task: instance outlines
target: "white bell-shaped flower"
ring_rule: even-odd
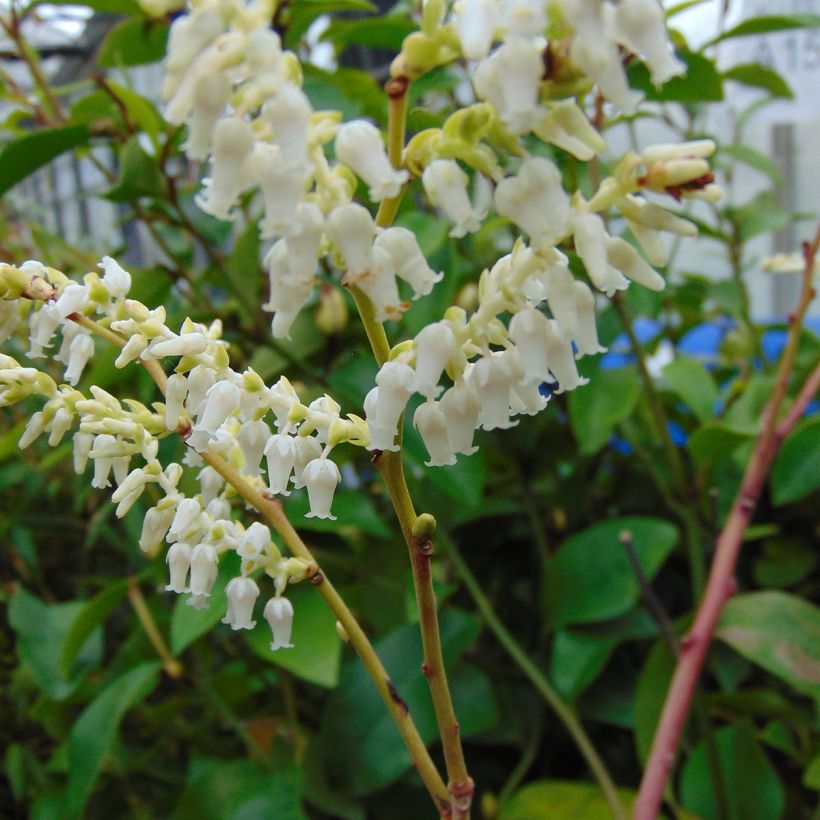
[[[90,333],[83,333],[77,335],[71,342],[68,365],[65,372],[65,378],[69,385],[75,386],[79,381],[83,371],[87,363],[94,351],[94,343]]]
[[[545,142],[555,145],[583,161],[589,161],[598,153],[603,152],[607,144],[590,122],[585,112],[572,100],[563,100],[558,102],[551,103],[546,107],[533,127],[535,134]]]
[[[501,0],[500,18],[501,26],[508,36],[524,38],[542,36],[547,25],[546,10],[547,3],[543,0]]]
[[[350,284],[354,284],[364,292],[372,303],[376,320],[381,322],[389,320],[398,321],[408,305],[400,299],[392,258],[390,254],[381,248],[374,246],[371,252],[371,264],[367,270],[354,276],[348,276],[346,281]]]
[[[231,502],[226,498],[221,496],[211,500],[206,506],[205,512],[215,520],[226,520],[230,519]]]
[[[481,409],[481,400],[478,393],[473,386],[462,379],[458,381],[444,393],[439,403],[445,416],[449,446],[452,452],[469,455],[477,451],[477,447],[472,444]]]
[[[415,336],[414,345],[416,362],[415,367],[415,391],[426,397],[434,399],[442,391],[438,384],[447,362],[456,350],[456,338],[450,325],[445,319],[426,326]]]
[[[453,20],[463,56],[469,60],[480,60],[486,57],[491,47],[498,22],[498,9],[496,0],[457,0],[453,7]]]
[[[547,341],[547,356],[551,371],[558,383],[558,388],[552,392],[559,393],[574,389],[587,383],[589,379],[579,376],[570,340],[564,337],[556,321],[552,319],[549,324],[549,331]]]
[[[288,247],[285,239],[280,239],[272,247],[264,259],[264,263],[268,269],[270,294],[269,301],[261,306],[263,310],[275,312],[271,330],[275,338],[289,338],[289,330],[313,290],[313,277],[297,280],[290,276],[288,261]]]
[[[270,492],[279,495],[289,495],[288,485],[295,465],[298,447],[296,438],[286,434],[275,434],[269,438],[264,451],[267,460],[269,487]]]
[[[664,13],[661,5],[654,0],[620,0],[614,6],[613,18],[617,40],[632,52],[641,56],[649,68],[653,83],[658,87],[674,76],[682,74],[687,70],[685,64],[676,59],[667,35]]]
[[[233,411],[239,408],[241,396],[240,388],[227,379],[223,379],[212,386],[207,393],[193,433],[189,439],[189,443],[198,452],[203,452],[207,447],[209,442],[219,428]]]
[[[549,394],[541,393],[540,384],[532,382],[528,383],[517,382],[513,382],[510,399],[511,407],[511,411],[513,415],[525,414],[530,415],[536,415],[547,407],[549,399]]]
[[[73,435],[73,464],[74,472],[79,475],[85,471],[88,461],[90,452],[94,439],[94,435],[89,433],[78,431]]]
[[[396,427],[409,398],[415,390],[415,372],[412,367],[400,361],[392,360],[384,363],[377,374],[375,380],[379,389],[375,420],[377,425],[383,427]]]
[[[542,49],[536,42],[523,39],[510,39],[477,66],[473,79],[473,84],[479,98],[488,101],[497,109],[500,119],[512,134],[523,134],[530,131],[541,115],[538,99],[539,86],[544,72]]]
[[[275,97],[264,104],[262,108],[262,117],[271,125],[274,140],[288,164],[301,165],[306,163],[308,142],[308,128],[312,110],[309,102],[302,90],[287,82],[279,90]]]
[[[61,322],[61,317],[52,303],[43,305],[39,310],[33,310],[30,315],[29,324],[29,334],[30,346],[27,356],[32,359],[45,357],[44,349],[51,347],[51,340],[56,329]]]
[[[610,240],[601,217],[596,214],[576,215],[572,221],[576,252],[581,259],[594,286],[611,297],[616,291],[626,289],[629,283],[620,271],[611,265],[608,258],[608,246]]]
[[[244,577],[235,577],[226,584],[227,606],[227,613],[221,622],[231,626],[231,630],[251,629],[255,626],[256,622],[252,620],[253,608],[260,592],[257,584],[252,578]]]
[[[315,459],[319,458],[322,452],[322,447],[317,438],[310,436],[299,436],[295,438],[295,450],[296,456],[293,468],[293,487],[298,490],[306,485],[303,477],[306,466]]]
[[[592,355],[606,352],[607,348],[601,345],[598,340],[595,307],[595,297],[589,287],[583,282],[575,282],[577,327],[576,333],[572,336],[577,346],[576,358],[586,355]],[[559,326],[564,333],[559,321]]]
[[[177,542],[170,547],[166,556],[166,563],[168,564],[170,575],[169,584],[165,586],[166,591],[172,591],[178,593],[184,593],[189,591],[186,580],[191,565],[192,549],[189,544],[182,542]]]
[[[355,172],[368,186],[370,199],[375,202],[397,196],[402,186],[410,178],[407,171],[393,168],[388,158],[381,133],[377,127],[365,120],[354,120],[344,124],[337,133],[335,141],[336,157]]]
[[[309,518],[321,518],[335,520],[336,516],[332,515],[330,510],[336,486],[340,483],[341,477],[338,467],[334,462],[324,456],[320,456],[307,464],[302,474],[302,479],[307,489],[310,506],[310,510],[305,516]]]
[[[167,535],[167,539],[169,543],[175,541],[182,540],[190,533],[192,528],[198,521],[202,509],[198,500],[194,498],[185,498],[177,505],[174,516]]]
[[[510,322],[509,329],[510,339],[515,343],[523,376],[521,380],[523,384],[540,384],[549,378],[549,364],[547,356],[547,345],[549,330],[549,320],[541,311],[532,307],[525,307],[515,313]]]
[[[121,484],[129,474],[131,457],[128,455],[112,458],[112,468],[117,485]]]
[[[653,291],[660,291],[664,289],[665,282],[661,275],[645,261],[631,245],[621,238],[610,238],[607,243],[607,257],[610,264],[631,280],[636,282]]]
[[[253,476],[259,475],[259,466],[267,444],[271,437],[271,430],[263,420],[245,421],[241,426],[237,438],[244,457],[245,463],[242,469],[242,474]]]
[[[216,37],[223,32],[224,26],[220,10],[213,4],[198,6],[192,9],[190,14],[180,16],[172,23],[169,33],[165,68],[166,72],[161,92],[162,99],[167,100],[176,92],[179,83],[193,63]]]
[[[192,109],[188,119],[188,138],[182,147],[189,159],[203,161],[207,158],[210,151],[212,137],[217,122],[224,112],[232,91],[232,82],[223,72],[202,72],[194,81],[192,93]]]
[[[73,282],[65,286],[65,287],[55,303],[55,308],[58,315],[64,319],[73,314],[81,311],[88,305],[88,287]]]
[[[116,260],[109,256],[104,256],[98,267],[102,268],[104,272],[103,276],[101,280],[103,284],[113,298],[125,298],[129,292],[132,282],[132,278],[130,274],[122,268]]]
[[[175,508],[172,503],[164,506],[161,501],[160,504],[148,509],[143,520],[139,542],[140,549],[144,552],[151,553],[158,548],[164,539],[175,515]]]
[[[454,238],[459,238],[479,229],[486,213],[486,209],[480,210],[472,206],[467,190],[469,178],[453,159],[436,159],[425,168],[422,175],[422,182],[430,202],[441,209],[455,225],[449,235]]]
[[[443,273],[437,273],[430,268],[412,231],[401,227],[391,227],[379,234],[374,243],[375,247],[385,250],[391,257],[396,276],[410,284],[414,291],[413,298],[417,299],[430,293],[435,283],[439,282],[443,277]]]
[[[368,426],[370,440],[366,448],[371,451],[391,451],[395,452],[400,449],[398,445],[394,443],[397,432],[397,425],[378,425],[377,418],[379,403],[379,387],[373,387],[366,396],[363,405]]]
[[[366,272],[372,264],[372,250],[376,232],[376,228],[371,215],[363,206],[353,203],[347,203],[334,209],[329,216],[327,228],[328,235],[342,258],[349,273],[355,276]]]
[[[174,430],[178,427],[185,400],[188,393],[188,380],[184,374],[175,374],[168,377],[165,394],[165,421],[166,427],[170,430]]]
[[[260,522],[255,522],[242,534],[237,547],[237,552],[244,561],[257,562],[263,559],[272,543],[271,533],[268,527]]]
[[[498,184],[495,191],[495,201],[498,212],[511,220],[529,234],[533,247],[538,248],[554,245],[567,231],[570,212],[569,198],[562,187],[560,171],[552,162],[542,157],[529,157],[524,161],[515,177],[508,177]]]
[[[498,353],[488,356],[483,356],[475,363],[468,376],[470,383],[479,394],[481,405],[479,424],[485,430],[506,429],[518,424],[510,419],[510,405],[511,375],[505,362]]]
[[[324,217],[319,207],[314,203],[302,201],[298,206],[294,217],[287,229],[286,237],[287,253],[287,265],[290,276],[297,281],[312,281],[318,264],[319,253],[324,225]]]
[[[46,426],[46,430],[50,433],[48,441],[50,447],[54,447],[58,446],[65,434],[71,427],[74,419],[73,414],[65,407],[59,407]]]
[[[201,490],[200,494],[202,507],[207,508],[210,504],[218,495],[221,491],[225,483],[225,479],[212,466],[205,466],[198,474],[198,478]]]
[[[217,577],[218,571],[218,556],[213,546],[207,543],[198,543],[191,552],[190,565],[190,592],[195,596],[209,596]]]
[[[185,401],[185,407],[190,414],[197,416],[200,412],[208,391],[216,383],[216,374],[212,369],[203,365],[198,365],[189,372],[187,379],[188,391]]]
[[[577,302],[575,285],[576,281],[569,269],[563,260],[551,265],[542,273],[541,278],[545,287],[545,293],[550,312],[559,325],[564,335],[569,338],[575,338],[578,331]]]
[[[109,475],[115,459],[112,457],[94,457],[94,476],[92,482],[92,487],[100,489],[105,488],[110,486]],[[116,444],[116,440],[114,436],[107,434],[98,434],[94,440],[92,450],[96,449],[101,450],[112,446]]]
[[[264,608],[263,615],[271,628],[273,640],[269,647],[274,651],[285,648],[292,648],[291,637],[293,618],[294,613],[292,603],[286,598],[277,596],[269,600]]]
[[[450,447],[447,429],[447,419],[438,402],[429,400],[419,405],[414,415],[413,422],[414,426],[419,432],[430,456],[430,460],[424,463],[428,466],[442,466],[456,464],[456,457]]]
[[[308,173],[307,165],[287,163],[279,146],[261,143],[257,143],[253,152],[246,161],[246,169],[252,180],[259,182],[264,201],[264,218],[260,224],[260,234],[263,239],[284,235],[293,222],[298,206],[304,195]]]
[[[226,117],[218,122],[213,133],[213,155],[211,163],[211,177],[204,180],[205,189],[196,196],[195,201],[202,210],[220,219],[226,220],[230,218],[230,212],[242,191],[244,181],[241,168],[254,146],[254,134],[249,123],[237,117]]]

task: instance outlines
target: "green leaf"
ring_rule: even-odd
[[[281,762],[273,769],[256,760],[199,759],[192,766],[192,775],[172,816],[179,818],[196,818],[200,820],[255,820],[260,817],[278,820],[305,820],[306,816],[300,806],[301,773],[295,766]]]
[[[732,426],[721,421],[710,421],[698,428],[692,435],[687,443],[687,448],[690,454],[700,468],[705,468],[728,457],[742,444],[750,440],[755,434],[755,430],[746,430]]]
[[[817,754],[812,760],[806,768],[803,775],[803,784],[809,788],[820,791],[820,754]]]
[[[672,78],[657,89],[652,82],[648,69],[644,64],[637,61],[630,65],[627,72],[630,86],[644,92],[647,101],[691,103],[718,102],[723,100],[722,79],[714,61],[697,52],[681,51],[677,55],[686,65],[686,74]]]
[[[84,0],[82,5],[92,9],[98,13],[131,15],[140,14],[140,8],[138,3],[133,0]],[[31,8],[44,4],[53,5],[77,5],[75,0],[35,0],[30,5]]]
[[[260,252],[261,244],[258,225],[252,220],[237,238],[224,266],[224,270],[230,289],[237,297],[241,313],[247,322],[252,322],[256,311],[261,303],[260,286],[263,279],[260,275]]]
[[[815,547],[798,538],[781,537],[769,539],[764,542],[762,552],[754,562],[754,577],[757,585],[763,587],[779,587],[790,586],[803,580],[817,565],[819,555]],[[750,540],[747,531],[746,541]]]
[[[650,517],[624,517],[597,524],[569,538],[546,565],[543,599],[546,614],[553,627],[606,620],[624,614],[636,604],[640,596],[640,588],[623,545],[619,541],[619,534],[625,530],[632,532],[634,550],[646,577],[651,580],[673,550],[678,540],[678,529],[668,521]]]
[[[340,53],[352,45],[367,46],[395,52],[400,50],[405,37],[418,29],[417,25],[404,16],[389,15],[384,17],[352,20],[334,20],[322,35],[322,39],[331,41]]]
[[[411,768],[411,759],[392,720],[367,673],[358,660],[351,659],[344,666],[338,686],[329,699],[323,717],[319,744],[324,757],[324,767],[333,781],[332,785],[343,786],[347,794],[368,794],[391,783]],[[440,617],[442,647],[462,733],[465,737],[488,728],[496,722],[498,716],[490,685],[484,673],[456,660],[475,643],[480,624],[472,615],[448,609]],[[425,743],[431,743],[437,736],[437,728],[426,681],[420,667],[423,656],[417,624],[408,624],[394,630],[374,644],[399,697],[404,699]]]
[[[731,646],[740,654],[784,680],[800,692],[815,698],[820,698],[820,608],[798,597],[777,591],[764,591],[738,595],[727,602],[715,635]]]
[[[68,816],[75,817],[81,816],[94,784],[102,768],[105,757],[112,749],[120,723],[128,710],[147,696],[158,683],[161,666],[159,662],[152,661],[140,665],[121,676],[111,683],[85,708],[71,728],[68,744],[69,767],[66,811]]]
[[[794,215],[781,207],[772,191],[764,190],[740,207],[725,208],[726,215],[738,225],[740,240],[745,241],[761,234],[776,232],[792,222]]]
[[[129,139],[119,155],[119,175],[115,185],[103,194],[105,198],[115,202],[130,202],[146,196],[157,197],[162,197],[166,191],[164,179],[155,159],[148,155],[139,143],[138,138],[135,136]]]
[[[128,580],[121,580],[103,590],[81,607],[77,615],[71,623],[64,641],[60,661],[60,668],[63,675],[67,677],[79,653],[94,632],[105,620],[125,595],[128,588]]]
[[[792,431],[783,443],[774,463],[770,479],[773,501],[777,506],[797,501],[820,488],[820,419],[813,419]]]
[[[372,12],[377,11],[377,7],[368,0],[300,0],[287,7],[289,16],[285,38],[285,43],[290,49],[297,45],[315,19],[322,15],[346,11]]]
[[[738,64],[723,72],[723,78],[768,91],[773,97],[791,99],[795,96],[790,87],[783,77],[776,71],[759,63]],[[738,144],[733,147],[742,147]]]
[[[244,634],[251,649],[263,659],[287,670],[299,678],[330,689],[338,683],[341,659],[341,641],[336,630],[335,617],[318,592],[308,583],[287,588],[287,596],[293,604],[294,614],[292,638],[293,648],[270,651],[271,634],[266,622],[259,616],[255,629]]]
[[[714,734],[728,803],[730,820],[769,820],[782,817],[785,803],[785,794],[777,774],[748,725],[743,723],[721,728]],[[704,820],[712,820],[719,817],[705,743],[699,743],[684,765],[680,783],[680,800],[684,807]]]
[[[672,389],[694,412],[697,417],[704,421],[714,417],[715,404],[718,398],[718,390],[713,378],[703,363],[689,356],[679,355],[663,369],[663,374]]]
[[[586,455],[594,454],[607,443],[615,427],[631,415],[640,397],[640,382],[634,368],[620,368],[609,370],[599,370],[589,384],[569,394],[568,402],[570,425],[579,444],[580,452]]]
[[[62,649],[72,623],[83,607],[83,602],[78,601],[48,606],[22,587],[11,597],[8,612],[9,623],[17,634],[17,651],[21,660],[26,663],[38,684],[48,697],[54,700],[63,700],[77,688],[83,673],[97,666],[101,660],[103,651],[102,630],[98,628],[93,631],[77,655],[69,674],[64,675],[61,666]]]
[[[808,13],[803,14],[767,15],[751,18],[723,32],[703,45],[702,49],[728,39],[766,33],[805,28],[815,28],[820,26],[820,15]]]
[[[36,131],[8,142],[0,152],[0,195],[4,194],[16,184],[61,154],[89,142],[90,136],[88,126],[80,124]]]
[[[119,23],[109,30],[101,45],[97,61],[100,68],[117,68],[123,66],[139,65],[156,62],[165,57],[169,25],[143,17],[129,19]]]
[[[612,813],[599,786],[592,783],[552,780],[543,780],[530,783],[519,790],[503,805],[498,820],[581,820],[610,820]],[[624,808],[628,811],[635,796],[635,791],[626,789],[618,789],[618,793]]]
[[[767,175],[775,184],[779,185],[783,182],[781,170],[778,164],[767,155],[747,145],[739,143],[734,143],[721,146],[719,150],[722,155],[727,155],[738,161]]]
[[[341,491],[335,494],[332,509],[338,520],[306,518],[305,514],[309,511],[308,495],[304,492],[295,492],[285,501],[284,506],[290,520],[294,522],[296,529],[323,532],[335,532],[343,536],[351,530],[360,531],[381,538],[389,538],[393,536],[393,531],[383,520],[371,498],[361,492]]]
[[[164,128],[164,121],[161,115],[152,102],[129,88],[111,80],[107,80],[108,87],[119,99],[125,107],[132,122],[137,128],[147,134],[154,140]]]

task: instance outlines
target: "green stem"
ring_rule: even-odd
[[[496,638],[565,726],[588,765],[599,785],[616,820],[626,820],[626,814],[611,776],[573,709],[563,701],[544,675],[498,618],[488,598],[454,543],[446,539],[446,548],[450,559],[473,599],[485,622]]]

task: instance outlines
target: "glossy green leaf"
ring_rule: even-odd
[[[81,123],[55,128],[40,130],[9,141],[0,152],[0,195],[4,194],[16,184],[61,154],[88,143],[90,138],[89,128]]]
[[[798,583],[808,576],[817,564],[820,557],[815,546],[800,538],[781,537],[768,539],[763,543],[762,549],[754,563],[754,577],[757,585],[763,587],[785,587]]]
[[[161,197],[165,194],[165,182],[155,159],[148,155],[141,146],[137,137],[131,137],[119,155],[119,174],[116,182],[104,195],[107,199],[117,202],[130,202],[146,196]]]
[[[164,58],[168,35],[168,25],[142,17],[125,20],[111,28],[104,39],[97,58],[99,66],[103,68],[117,68],[123,66],[139,65],[156,62]]]
[[[335,627],[336,619],[317,590],[306,582],[289,588],[286,594],[293,604],[294,614],[292,638],[293,648],[270,651],[271,632],[262,615],[262,608],[267,599],[262,595],[258,604],[256,628],[244,634],[249,645],[257,655],[270,662],[287,670],[297,677],[315,684],[329,688],[334,687],[339,679],[342,644]]]
[[[731,646],[742,655],[787,682],[801,693],[820,699],[820,608],[796,596],[777,591],[763,591],[737,595],[727,602],[716,632],[717,637]]]
[[[820,420],[814,419],[801,425],[791,432],[782,445],[774,463],[770,479],[773,500],[776,505],[787,504],[801,499],[820,488]]]
[[[612,812],[599,786],[592,783],[552,780],[543,780],[530,783],[519,790],[503,805],[498,820],[581,820],[609,820],[612,816]],[[635,791],[619,788],[618,794],[627,813],[635,795]]]
[[[698,53],[683,51],[676,55],[686,64],[686,73],[672,78],[658,88],[653,84],[648,70],[644,64],[636,61],[628,69],[629,86],[644,92],[647,101],[691,103],[718,102],[723,100],[722,79],[714,61]]]
[[[616,425],[630,416],[637,404],[641,391],[639,378],[633,368],[620,368],[609,370],[602,370],[596,373],[590,383],[570,393],[568,399],[570,424],[578,442],[581,453],[589,455],[598,451],[607,443]]]
[[[755,737],[751,727],[742,723],[719,729],[714,735],[720,761],[729,811],[728,820],[768,820],[783,817],[785,797],[782,785],[775,770]],[[689,756],[683,768],[680,784],[680,799],[683,806],[703,820],[715,820],[719,816],[705,745],[701,742]]]
[[[321,38],[331,41],[340,52],[352,45],[365,46],[393,51],[400,51],[405,36],[417,30],[417,25],[406,17],[398,15],[390,15],[380,18],[333,21]]]
[[[127,711],[146,697],[158,683],[161,666],[159,662],[152,661],[138,665],[112,682],[85,708],[71,728],[68,747],[69,767],[66,813],[67,818],[81,816],[94,784],[113,745],[121,722]]]
[[[779,73],[772,69],[759,63],[738,64],[723,72],[724,79],[732,80],[741,84],[766,90],[773,96],[779,98],[791,99],[794,95],[788,84]],[[749,148],[741,143],[736,143],[733,147]]]
[[[569,538],[546,564],[542,606],[553,627],[606,620],[624,614],[636,604],[640,596],[640,587],[618,534],[626,530],[632,533],[635,553],[647,578],[651,580],[674,549],[678,539],[678,529],[668,521],[649,517],[624,517],[597,524]]]
[[[93,598],[83,605],[71,623],[64,641],[60,661],[60,668],[64,676],[68,675],[78,655],[95,630],[106,620],[109,615],[126,594],[128,587],[128,580],[122,580],[104,589]]]
[[[61,663],[62,650],[72,623],[83,607],[83,602],[78,601],[70,603],[47,605],[22,587],[11,597],[8,612],[9,624],[17,632],[17,651],[21,660],[26,663],[37,683],[47,696],[55,700],[61,700],[67,697],[77,688],[83,673],[97,666],[102,658],[103,645],[101,628],[94,629],[80,650],[76,653],[74,663],[68,674],[64,676]]]
[[[767,15],[752,17],[725,31],[702,46],[703,48],[728,39],[795,29],[814,28],[820,26],[820,15],[808,13],[802,14]]]
[[[338,686],[329,699],[323,716],[320,742],[325,768],[334,784],[355,795],[370,793],[394,781],[411,768],[411,761],[396,728],[367,673],[358,660],[350,660],[344,666]],[[446,610],[440,617],[442,647],[452,690],[459,693],[455,700],[462,733],[465,737],[488,728],[497,721],[497,712],[489,684],[484,675],[476,669],[456,661],[475,641],[479,628],[476,618],[458,611]],[[374,645],[384,664],[399,696],[406,702],[423,739],[429,744],[438,734],[426,681],[421,671],[422,653],[417,624],[409,624],[392,631]]]
[[[706,369],[703,363],[691,357],[684,355],[679,355],[663,369],[663,374],[672,389],[694,412],[699,419],[706,420],[713,418],[715,414],[715,407],[718,397],[717,387],[712,376]]]
[[[692,435],[687,443],[687,449],[699,467],[704,468],[730,456],[742,444],[751,440],[755,431],[738,429],[721,421],[710,421],[698,428]]]
[[[741,143],[732,143],[720,147],[720,155],[724,155],[729,157],[767,175],[775,184],[782,184],[782,173],[778,164],[767,155],[748,145]]]
[[[132,124],[147,134],[154,140],[163,129],[164,123],[162,116],[151,101],[129,88],[111,80],[107,80],[109,90],[114,93],[127,111]]]

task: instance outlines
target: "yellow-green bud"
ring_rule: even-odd
[[[419,539],[432,537],[436,529],[436,519],[430,513],[423,513],[417,516],[411,527],[411,532],[414,537]]]
[[[315,319],[316,325],[323,334],[332,335],[341,332],[348,323],[348,307],[344,295],[340,289],[326,284],[321,289]]]

